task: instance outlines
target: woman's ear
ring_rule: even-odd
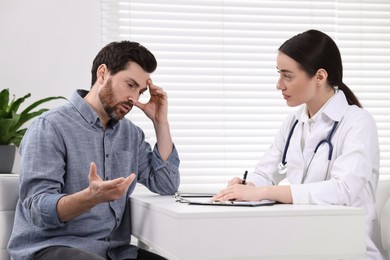
[[[318,69],[315,76],[316,77],[316,81],[317,85],[322,85],[326,83],[327,81],[328,74],[326,70],[321,68],[322,69]]]

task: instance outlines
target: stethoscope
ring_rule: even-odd
[[[287,168],[286,163],[287,165],[286,158],[287,152],[289,147],[291,138],[294,132],[294,130],[299,120],[297,119],[294,123],[288,135],[281,162],[278,165],[278,170],[279,174],[286,174],[287,172]],[[319,142],[316,147],[314,151],[314,155],[315,154],[320,146],[324,143],[328,144],[329,148],[328,155],[328,160],[329,162],[332,158],[333,148],[331,141],[333,135],[336,130],[339,121],[335,121],[335,122],[327,137]]]

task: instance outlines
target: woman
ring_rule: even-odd
[[[230,181],[228,187],[220,191],[213,199],[218,200],[258,200],[267,199],[284,203],[303,204],[337,204],[364,208],[367,213],[367,258],[372,259],[383,259],[380,242],[373,239],[379,227],[375,211],[375,196],[379,173],[379,148],[376,124],[372,116],[364,110],[355,95],[342,81],[343,71],[340,53],[335,43],[328,35],[316,30],[309,30],[293,37],[280,46],[277,58],[277,69],[280,75],[277,85],[288,105],[292,107],[302,105],[298,110],[287,117],[277,135],[273,144],[257,164],[254,172],[248,175],[246,185],[242,185],[244,181],[237,177]],[[292,185],[276,185],[286,178]]]

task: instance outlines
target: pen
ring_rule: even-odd
[[[245,171],[244,176],[243,174],[243,179],[242,184],[245,185],[246,184],[246,180],[248,172],[249,171]]]

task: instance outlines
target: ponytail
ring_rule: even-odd
[[[352,91],[347,85],[342,82],[338,85],[338,89],[342,90],[344,93],[346,97],[347,101],[349,105],[355,105],[361,108],[362,108],[362,106],[360,102],[353,92]]]

